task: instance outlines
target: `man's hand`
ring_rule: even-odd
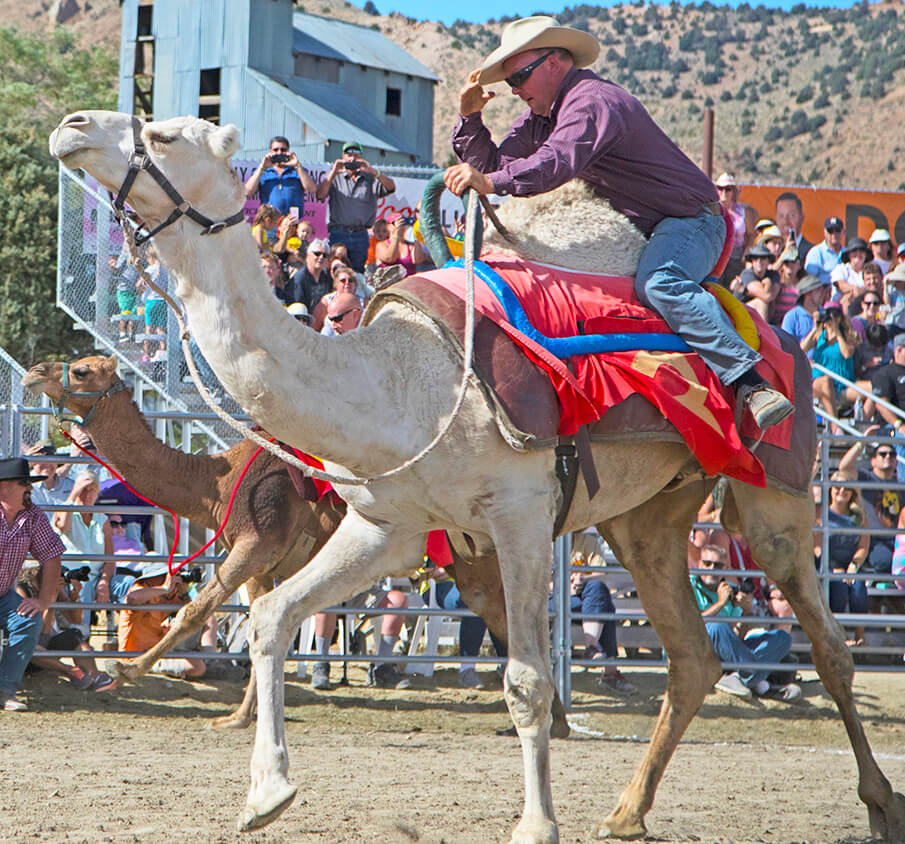
[[[287,162],[285,162],[285,166],[289,168],[296,168],[299,166],[299,162],[297,156],[295,152],[290,152]]]
[[[42,613],[46,610],[46,606],[42,604],[40,600],[36,598],[23,598],[16,610],[17,614],[29,617]]]
[[[460,90],[459,113],[463,117],[473,113],[480,112],[487,103],[495,96],[494,92],[485,92],[483,88],[478,81],[480,70],[476,69],[469,74],[467,84]]]
[[[273,166],[272,157],[272,153],[268,151],[262,159],[259,169],[263,170],[269,168]]]
[[[732,604],[733,602],[734,591],[732,587],[727,581],[723,580],[719,584],[717,589],[718,601],[722,605]]]
[[[110,601],[110,583],[104,580],[98,580],[95,591],[95,600],[99,603],[106,603]]]
[[[448,168],[444,174],[444,181],[448,189],[457,196],[461,196],[467,188],[472,188],[480,194],[490,194],[494,192],[494,188],[489,178],[468,163],[462,163]]]

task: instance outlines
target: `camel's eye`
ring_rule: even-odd
[[[163,145],[167,145],[174,142],[178,139],[180,132],[164,132],[152,129],[146,129],[146,138],[149,143]]]
[[[72,374],[79,378],[87,378],[90,373],[90,369],[86,367],[77,367],[72,369]]]

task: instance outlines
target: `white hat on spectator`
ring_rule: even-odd
[[[768,218],[761,218],[755,225],[755,229],[760,232],[769,227],[776,225],[774,221]]]
[[[886,277],[886,280],[894,283],[905,283],[905,266],[901,265],[896,266]]]
[[[169,573],[169,568],[167,563],[149,563],[144,565],[141,575],[135,580],[137,581],[155,578]]]
[[[890,234],[888,230],[879,228],[874,230],[869,239],[869,244],[885,242],[892,242]]]
[[[737,187],[737,183],[734,177],[727,172],[723,172],[714,183],[716,187]]]
[[[764,242],[771,239],[777,238],[782,239],[782,233],[779,227],[775,225],[770,225],[762,230],[758,238],[759,242]]]

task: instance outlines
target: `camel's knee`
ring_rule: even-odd
[[[249,608],[248,629],[248,639],[250,655],[254,657],[283,653],[288,649],[288,638],[287,629],[294,629],[291,624],[284,624],[284,619],[268,607],[267,596],[262,596]]]
[[[517,728],[523,728],[541,725],[550,715],[553,696],[553,687],[551,678],[545,673],[532,666],[514,661],[511,657],[506,670],[504,685],[504,696],[511,716]]]
[[[721,662],[708,641],[708,650],[700,659],[690,660],[670,660],[668,671],[668,688],[670,700],[675,707],[685,702],[692,703],[697,708],[722,675]]]

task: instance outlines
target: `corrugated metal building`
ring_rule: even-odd
[[[302,161],[331,161],[340,156],[342,144],[349,139],[361,142],[367,159],[392,164],[430,163],[432,155],[433,99],[437,76],[377,30],[292,10],[291,0],[123,0],[119,110],[157,119],[192,114],[220,123],[233,123],[242,129],[243,147],[237,158],[260,159],[273,135],[285,135]]]

